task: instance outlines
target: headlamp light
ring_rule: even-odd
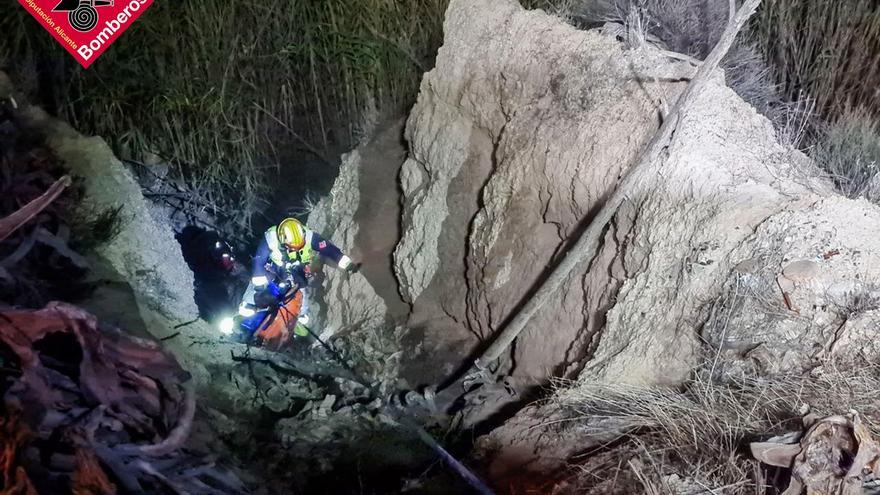
[[[219,321],[218,328],[222,335],[232,335],[235,325],[233,317],[225,317]]]

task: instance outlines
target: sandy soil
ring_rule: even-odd
[[[361,272],[386,304],[389,316],[395,320],[406,316],[410,308],[402,299],[398,291],[398,284],[393,272],[393,252],[400,235],[400,197],[397,176],[406,156],[406,150],[403,138],[404,119],[398,119],[380,127],[383,131],[375,137],[370,146],[364,147],[359,171],[360,203],[354,218],[359,227],[355,242],[355,256],[363,264]],[[397,194],[388,194],[395,190]]]

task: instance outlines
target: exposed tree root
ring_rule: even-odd
[[[4,493],[55,493],[59,490],[80,494],[139,493],[182,493],[199,494],[240,493],[245,489],[236,477],[206,461],[180,452],[193,426],[196,409],[195,395],[188,383],[189,376],[158,342],[129,336],[117,329],[99,327],[95,318],[79,308],[61,303],[52,303],[41,311],[23,310],[0,313],[0,342],[12,352],[0,376],[9,386],[4,388],[2,461]],[[35,450],[38,455],[22,455]]]

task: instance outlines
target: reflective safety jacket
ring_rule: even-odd
[[[301,274],[294,273],[294,276],[298,275],[307,276],[306,268],[313,262],[317,255],[339,264],[344,256],[339,248],[310,229],[306,228],[305,245],[302,249],[295,251],[290,251],[284,246],[280,245],[276,232],[276,225],[266,231],[254,257],[252,278],[265,277],[270,280],[275,276],[271,272],[282,268],[289,262],[293,262],[300,267],[297,271],[303,270]]]

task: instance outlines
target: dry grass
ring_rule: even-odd
[[[880,83],[880,3],[872,0],[845,0],[838,2],[818,2],[806,0],[765,0],[744,36],[735,44],[722,64],[730,87],[774,122],[782,141],[797,147],[804,142],[811,144],[821,138],[825,120],[838,121],[854,108],[862,108],[866,115],[876,120],[880,117],[880,99],[876,90]],[[619,22],[627,26],[632,39],[655,39],[666,45],[669,50],[699,58],[705,57],[722,31],[728,15],[728,0],[532,0],[530,4],[558,14],[580,27],[593,27],[607,21]]]
[[[592,27],[607,22],[616,22],[626,26],[630,43],[640,44],[646,40],[654,40],[664,45],[666,49],[703,60],[718,41],[728,21],[730,13],[728,0],[583,0],[577,1],[563,0],[558,2],[537,2],[550,11],[562,12],[562,16],[582,27]],[[764,61],[761,53],[748,39],[740,38],[734,44],[720,65],[725,71],[728,85],[744,99],[779,126],[787,121],[792,108],[782,99],[771,70]]]
[[[753,37],[775,71],[785,98],[791,102],[807,96],[816,101],[818,110],[826,119],[833,120],[847,109],[863,107],[875,118],[880,117],[880,98],[875,90],[880,84],[880,3],[874,0],[813,1],[809,0],[766,0],[762,4],[751,28]]]
[[[19,78],[43,79],[59,91],[60,112],[80,130],[106,137],[123,157],[139,159],[142,152],[152,151],[174,164],[180,179],[202,200],[233,216],[239,227],[246,227],[253,214],[261,210],[278,173],[293,174],[307,182],[332,179],[335,154],[352,146],[376,111],[401,111],[413,102],[422,73],[431,66],[442,35],[442,20],[447,0],[268,0],[186,0],[156,3],[89,71],[80,70],[15,1],[6,0],[10,14],[0,19],[0,31],[13,34],[0,40],[0,56]],[[316,156],[328,163],[325,168],[310,175],[289,165],[304,155]]]
[[[748,101],[758,101],[757,108],[784,102],[814,100],[819,114],[831,121],[848,108],[865,107],[873,117],[880,117],[880,100],[875,90],[880,84],[880,3],[873,0],[844,0],[837,2],[819,2],[807,0],[764,0],[744,39],[732,49],[724,66],[728,69],[729,83]],[[647,33],[664,42],[670,50],[702,58],[717,39],[727,19],[729,0],[532,0],[526,4],[557,13],[583,27],[591,27],[606,21],[625,22],[633,11],[639,12]]]
[[[755,378],[730,378],[726,383],[710,382],[698,377],[681,389],[648,389],[618,385],[559,383],[558,404],[583,429],[606,430],[611,423],[618,429],[623,440],[613,451],[621,463],[606,462],[602,472],[593,468],[589,476],[577,476],[582,486],[608,485],[608,480],[639,479],[647,493],[676,493],[683,483],[713,493],[738,494],[766,494],[771,482],[755,461],[744,455],[749,442],[785,432],[800,430],[803,413],[807,410],[821,415],[843,413],[850,409],[860,410],[868,426],[876,432],[878,424],[878,401],[876,391],[880,385],[880,368],[873,365],[839,368],[829,364],[811,374]]]
[[[179,178],[200,201],[213,205],[241,229],[262,209],[278,175],[303,174],[298,183],[315,183],[333,176],[332,155],[355,144],[378,110],[405,109],[413,100],[422,72],[431,65],[442,34],[442,20],[448,0],[333,0],[321,1],[185,0],[155,4],[93,68],[83,72],[13,0],[6,0],[0,30],[11,35],[0,39],[0,63],[56,105],[60,113],[83,131],[105,136],[122,156],[137,159],[142,151],[153,151],[174,164]],[[797,144],[812,126],[811,113],[800,102],[811,99],[819,116],[837,118],[843,109],[863,107],[872,116],[880,115],[880,4],[872,0],[813,2],[806,0],[765,0],[747,36],[733,48],[723,64],[731,87],[773,121],[787,142]],[[702,58],[716,41],[728,16],[728,0],[523,0],[527,8],[542,7],[583,27],[610,19],[628,23],[634,33],[661,40],[671,50]],[[326,167],[312,170],[290,164],[306,154],[327,162]]]
[[[285,212],[289,216],[294,216],[305,221],[320,205],[321,198],[311,192],[307,192],[296,206],[290,208]]]
[[[865,109],[861,108],[854,111],[846,111],[829,124],[820,129],[818,141],[810,152],[811,157],[825,170],[840,192],[850,198],[864,197],[875,202],[880,202],[880,137],[880,122]]]

